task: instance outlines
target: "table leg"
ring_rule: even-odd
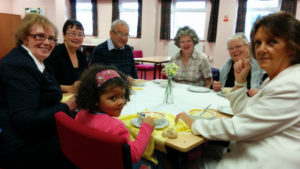
[[[162,64],[160,62],[159,67],[159,79],[161,79],[161,68]]]
[[[156,77],[156,70],[157,66],[158,65],[154,64],[154,74],[153,78],[155,81]]]

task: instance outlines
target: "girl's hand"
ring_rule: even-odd
[[[175,123],[177,123],[179,119],[182,119],[189,127],[190,129],[194,121],[194,120],[189,117],[186,112],[182,112],[178,114],[175,119]]]
[[[234,71],[235,79],[237,82],[244,83],[247,81],[247,77],[249,72],[251,68],[251,64],[249,59],[247,59],[243,58],[235,62],[234,67]]]
[[[217,92],[222,90],[222,85],[220,81],[213,81],[213,90]]]
[[[155,125],[155,121],[149,116],[145,116],[147,117],[143,118],[143,122],[147,123],[148,124],[154,129]]]

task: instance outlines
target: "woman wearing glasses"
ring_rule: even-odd
[[[70,19],[65,22],[63,27],[63,31],[64,43],[62,44],[56,45],[50,56],[45,60],[45,64],[51,68],[53,73],[55,77],[59,83],[63,92],[67,92],[72,93],[76,92],[79,82],[78,80],[81,74],[88,66],[86,57],[83,52],[79,50],[82,44],[84,36],[84,29],[81,23],[76,20]]]
[[[249,95],[251,96],[253,92],[251,91],[255,88],[257,88],[260,84],[261,83],[263,78],[264,72],[259,66],[256,60],[250,56],[249,45],[249,43],[246,36],[242,33],[236,33],[228,39],[227,44],[229,53],[231,57],[231,58],[227,60],[220,70],[220,77],[219,81],[214,81],[213,84],[213,89],[216,91],[220,91],[222,87],[232,87],[236,84],[234,84],[235,79],[234,74],[234,69],[233,67],[234,63],[243,58],[246,58],[251,60],[251,73],[248,74],[247,79],[247,88],[252,90],[249,91]]]
[[[21,22],[15,35],[17,47],[0,60],[0,128],[2,128],[2,134],[0,138],[0,168],[29,168],[33,169],[42,168],[74,168],[73,164],[70,163],[60,150],[56,128],[54,114],[59,111],[63,111],[69,114],[77,108],[74,95],[65,103],[61,103],[62,93],[59,85],[55,79],[44,66],[43,61],[49,56],[55,45],[57,34],[57,29],[46,17],[35,14],[27,14]]]

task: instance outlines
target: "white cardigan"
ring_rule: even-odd
[[[222,140],[231,141],[230,147],[230,152],[225,154],[218,164],[217,169],[242,169],[246,168],[257,169],[300,169],[300,79],[300,63],[289,67],[283,71],[270,81],[269,78],[262,83],[260,91],[252,98],[247,97],[246,93],[247,89],[242,88],[228,94],[227,97],[230,101],[232,109],[236,114],[230,119],[216,119],[211,121],[205,120],[198,120],[193,123],[192,130],[195,135],[200,135],[212,140]]]

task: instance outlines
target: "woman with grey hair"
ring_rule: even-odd
[[[172,57],[170,62],[175,64],[179,66],[177,73],[174,80],[177,82],[199,86],[204,86],[209,88],[212,83],[212,77],[211,68],[207,57],[204,53],[200,53],[194,50],[194,46],[199,43],[199,39],[195,31],[186,25],[185,27],[179,28],[176,35],[174,39],[175,41],[175,45],[181,49],[176,55]]]
[[[257,19],[255,22],[251,32],[251,50],[260,67],[267,72],[268,78],[261,85],[259,92],[254,96],[249,98],[246,94],[247,88],[245,87],[247,75],[250,73],[251,64],[248,60],[244,58],[236,62],[234,66],[234,74],[237,82],[232,91],[226,95],[230,103],[232,109],[235,114],[231,119],[197,120],[193,120],[185,113],[181,113],[177,115],[176,120],[182,119],[192,130],[193,134],[202,136],[211,140],[216,140],[231,141],[229,147],[230,151],[227,151],[219,162],[203,159],[196,162],[197,168],[232,169],[250,168],[261,169],[279,169],[283,168],[292,169],[299,169],[300,163],[300,139],[299,135],[300,131],[300,111],[299,106],[300,90],[300,21],[295,18],[292,14],[285,12],[278,12]],[[217,165],[211,166],[213,162]]]
[[[252,96],[257,92],[258,87],[262,81],[264,75],[264,71],[260,68],[256,60],[252,57],[251,57],[249,49],[249,43],[244,33],[237,33],[233,35],[227,40],[227,45],[229,53],[231,57],[231,58],[227,60],[220,70],[220,77],[219,81],[214,81],[213,84],[213,89],[216,91],[220,91],[222,87],[232,87],[236,84],[234,84],[235,79],[234,74],[234,66],[233,68],[234,63],[243,58],[249,59],[251,63],[251,73],[248,74],[247,79],[247,88],[252,90],[249,90],[249,95]]]

